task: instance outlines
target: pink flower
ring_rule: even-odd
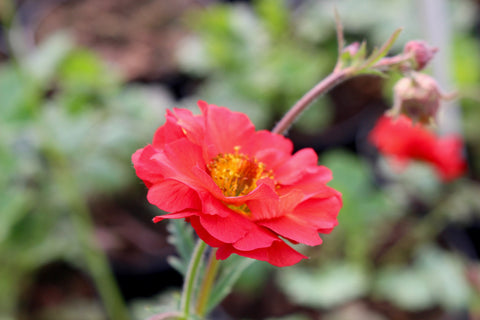
[[[303,149],[292,155],[293,147],[291,141],[282,136],[263,130],[258,132],[246,115],[199,101],[202,115],[194,115],[187,109],[175,109],[166,113],[166,123],[156,131],[152,144],[136,151],[132,159],[138,177],[142,179],[149,190],[147,196],[149,202],[170,213],[154,218],[154,222],[169,219],[184,218],[189,221],[201,239],[211,246],[217,248],[216,259],[227,259],[232,253],[251,258],[266,261],[277,266],[290,266],[307,257],[288,246],[284,240],[314,246],[322,243],[319,233],[329,233],[337,224],[337,215],[342,205],[340,193],[325,184],[332,178],[329,168],[317,165],[317,154],[311,149]]]
[[[462,140],[457,135],[451,135],[447,137],[438,137],[433,133],[429,131],[419,124],[414,125],[408,117],[401,115],[395,119],[385,116],[379,119],[369,136],[369,140],[377,147],[382,154],[389,156],[401,163],[406,163],[411,160],[419,160],[431,164],[440,176],[443,181],[450,181],[460,176],[465,172],[466,164],[462,152]]]

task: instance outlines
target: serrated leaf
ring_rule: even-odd
[[[168,224],[167,229],[170,233],[168,240],[170,244],[174,245],[177,251],[180,256],[177,260],[173,259],[169,259],[169,262],[173,262],[172,266],[179,271],[184,275],[188,269],[188,265],[195,245],[192,228],[184,221],[179,219],[171,219]]]
[[[235,283],[246,268],[252,264],[255,260],[250,259],[238,256],[231,256],[222,267],[221,273],[213,289],[207,305],[207,312],[209,312],[215,308],[231,291]]]
[[[175,256],[168,256],[167,259],[167,261],[172,268],[173,268],[181,274],[184,275],[187,273],[187,267],[183,261],[184,260],[182,260]]]

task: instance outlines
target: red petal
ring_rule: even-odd
[[[180,212],[167,214],[159,216],[156,216],[152,219],[154,223],[160,222],[161,221],[165,219],[178,219],[185,218],[198,214],[196,213],[191,211],[187,211],[185,212]]]
[[[233,211],[226,206],[226,205],[216,198],[211,194],[207,192],[201,192],[200,195],[202,202],[202,212],[209,215],[216,215],[221,217],[225,217],[229,216],[232,212]]]
[[[279,240],[274,242],[270,247],[258,249],[250,251],[244,251],[236,250],[230,247],[219,248],[217,252],[217,259],[224,259],[233,253],[246,257],[258,260],[265,261],[275,266],[282,267],[294,265],[303,259],[308,258],[293,249],[283,242],[284,241]]]
[[[294,183],[303,177],[305,173],[305,169],[308,169],[310,167],[316,167],[317,165],[318,158],[314,150],[310,148],[306,148],[297,152],[287,161],[280,166],[275,170],[275,177],[278,183],[285,185]]]
[[[320,238],[316,229],[314,226],[309,225],[293,216],[284,216],[279,218],[263,221],[257,223],[268,228],[279,235],[297,242],[312,246],[319,245],[322,243],[322,239]]]
[[[234,152],[234,147],[244,145],[246,141],[248,141],[250,136],[254,134],[255,128],[249,119],[245,114],[237,112],[233,112],[226,108],[213,105],[207,105],[204,101],[199,101],[199,106],[205,117],[206,138],[205,143],[208,148],[208,155],[210,159],[216,156],[220,153],[230,153]]]
[[[253,229],[247,233],[244,237],[233,244],[233,247],[238,250],[245,251],[250,251],[255,249],[269,247],[273,242],[278,240],[277,236],[268,230],[255,225]]]
[[[175,212],[187,209],[201,209],[201,201],[196,191],[184,184],[174,180],[167,179],[153,185],[149,190],[147,196],[147,200],[161,209],[168,212]]]
[[[164,174],[165,178],[171,178],[182,182],[191,187],[198,187],[200,183],[197,178],[192,172],[193,167],[200,167],[205,168],[205,164],[202,155],[202,149],[192,143],[187,138],[182,138],[166,145],[163,152],[158,153],[152,158],[157,161],[157,165],[160,171]]]
[[[228,245],[213,237],[201,224],[198,216],[190,216],[189,220],[192,226],[195,230],[198,236],[206,243],[210,246],[216,248],[218,248],[226,245]]]
[[[275,134],[265,130],[261,130],[251,135],[248,142],[243,145],[240,152],[241,152],[250,156],[265,164],[268,170],[273,170],[280,164],[284,162],[290,157],[293,150],[293,145],[290,140],[281,135]]]
[[[433,133],[419,125],[413,125],[410,119],[404,116],[394,119],[385,116],[380,118],[369,136],[369,140],[385,155],[394,157],[399,162],[404,164],[409,160],[419,160],[427,162],[433,165],[443,180],[448,181],[460,176],[464,172],[466,165],[462,155],[461,139],[455,137],[439,138]]]
[[[342,203],[340,195],[327,198],[315,198],[309,199],[299,204],[295,209],[293,214],[296,218],[317,229],[317,231],[322,230],[323,233],[326,230],[330,230],[338,224],[337,217],[339,210],[341,209]]]
[[[295,189],[290,192],[282,195],[279,198],[276,193],[267,197],[253,199],[246,202],[248,206],[251,211],[252,219],[257,220],[262,220],[273,219],[281,216],[292,211],[303,198],[303,194],[299,189]],[[273,194],[274,192],[272,189],[271,191]]]
[[[208,215],[200,215],[200,222],[203,228],[213,237],[224,243],[232,243],[236,242],[245,236],[253,227],[252,222],[238,214],[232,211],[232,212],[228,217],[224,217]]]
[[[462,140],[457,136],[449,136],[438,141],[437,149],[437,155],[434,164],[441,178],[445,181],[450,181],[464,174],[466,170],[466,164],[465,160],[463,156],[463,147]]]
[[[204,143],[205,135],[205,124],[204,120],[202,116],[197,116],[193,115],[191,111],[186,109],[174,109],[175,114],[178,119],[178,124],[183,130],[189,140],[198,145],[202,145]]]
[[[147,145],[145,148],[137,150],[132,156],[132,162],[134,166],[136,173],[139,178],[143,180],[147,187],[149,187],[154,183],[164,178],[162,172],[158,166],[156,161],[151,158],[156,155],[156,151],[151,145]]]
[[[160,149],[166,144],[186,136],[185,135],[180,126],[176,125],[177,120],[171,112],[170,110],[167,110],[166,119],[166,123],[162,126],[157,129],[154,135],[152,144],[155,148]]]

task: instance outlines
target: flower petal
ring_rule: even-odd
[[[216,257],[221,260],[228,258],[232,253],[258,260],[265,261],[275,266],[281,267],[290,266],[295,264],[304,259],[309,258],[296,251],[282,241],[280,240],[274,242],[270,247],[258,249],[250,251],[245,251],[235,250],[234,248],[226,246],[224,247],[220,247],[217,252]]]
[[[306,172],[306,169],[317,166],[318,157],[314,150],[310,148],[306,148],[297,152],[284,163],[275,170],[275,177],[279,183],[285,185],[292,184],[301,179]]]
[[[336,197],[320,198],[312,198],[302,202],[295,209],[293,214],[296,218],[313,227],[319,232],[327,233],[333,229],[338,224],[337,217],[342,205],[341,197],[338,193]]]
[[[245,236],[253,227],[252,222],[238,214],[232,211],[228,217],[224,217],[208,215],[203,215],[199,216],[202,227],[212,236],[220,241],[224,243],[232,243],[236,242]]]
[[[157,152],[151,145],[147,145],[145,148],[137,150],[132,156],[132,162],[134,166],[137,175],[145,184],[148,188],[156,182],[163,179],[163,175],[155,160],[152,160],[152,158]]]
[[[319,235],[315,227],[311,226],[300,220],[291,215],[288,215],[277,218],[258,222],[259,224],[268,228],[274,232],[288,239],[301,243],[312,246],[318,245],[322,243],[322,240]]]
[[[254,134],[255,130],[254,126],[246,115],[238,112],[233,112],[226,108],[213,105],[209,105],[203,101],[199,101],[199,106],[205,117],[205,126],[206,130],[205,135],[205,143],[208,148],[208,155],[210,159],[221,153],[230,153],[234,151],[234,147],[245,145],[244,142],[248,141],[250,136]]]
[[[242,238],[233,244],[233,246],[236,250],[247,251],[256,250],[254,249],[269,247],[274,241],[278,241],[279,238],[277,236],[267,229],[254,225],[254,227]]]
[[[175,115],[177,118],[177,124],[181,127],[182,131],[192,143],[199,145],[203,145],[205,134],[205,123],[203,117],[193,115],[190,110],[184,109],[175,108],[174,111]]]
[[[155,223],[159,222],[165,219],[175,219],[186,218],[191,217],[191,216],[196,214],[195,212],[189,211],[185,211],[183,212],[171,213],[159,216],[156,216],[152,219],[154,223]]]
[[[197,192],[186,185],[175,180],[167,179],[155,184],[149,189],[147,196],[147,200],[161,209],[168,212],[175,212],[187,209],[201,209],[201,202]]]
[[[160,149],[167,143],[172,142],[185,136],[184,132],[183,132],[181,127],[176,123],[177,121],[175,117],[170,110],[167,110],[166,117],[166,123],[157,129],[154,135],[152,144],[155,148]]]

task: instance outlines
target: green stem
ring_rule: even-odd
[[[54,170],[54,175],[68,202],[72,221],[83,252],[86,264],[96,286],[104,305],[109,318],[113,320],[129,320],[129,314],[119,290],[113,275],[107,258],[94,239],[94,227],[89,208],[80,194],[79,189],[76,184],[75,179],[68,167],[65,157],[54,149],[49,149],[46,153]]]
[[[211,291],[219,266],[219,262],[216,258],[216,249],[210,253],[209,260],[201,288],[199,292],[196,310],[198,316],[203,317],[205,314]]]
[[[201,260],[204,252],[206,248],[206,243],[199,239],[194,250],[185,279],[185,280],[182,292],[181,303],[181,309],[183,312],[183,319],[187,320],[189,318],[190,312],[191,299],[193,294],[196,277],[199,270]]]

